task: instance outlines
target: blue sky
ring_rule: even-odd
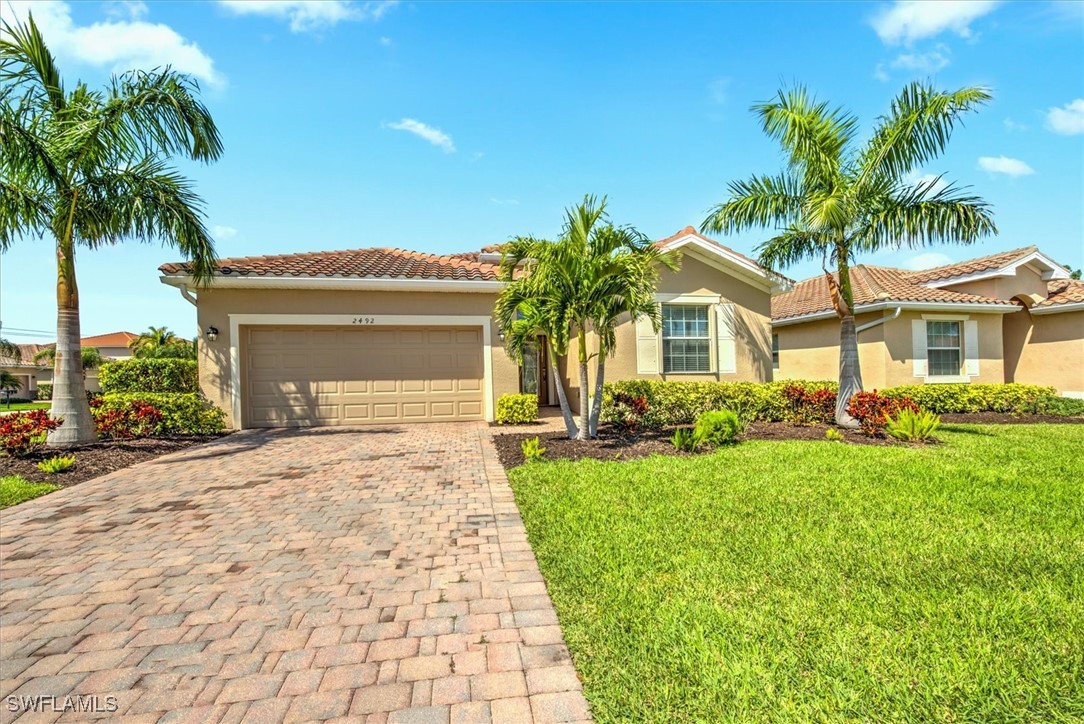
[[[386,245],[440,253],[470,250],[520,234],[553,235],[566,207],[588,193],[609,195],[612,218],[658,238],[703,221],[709,207],[723,199],[727,181],[781,168],[779,150],[760,130],[748,106],[795,82],[859,115],[866,130],[906,81],[927,77],[944,89],[976,84],[991,87],[995,101],[965,121],[944,157],[924,170],[968,185],[993,204],[1001,234],[973,248],[951,246],[880,254],[864,262],[924,267],[1030,244],[1075,267],[1084,266],[1084,3],[584,3],[253,3],[34,3],[34,13],[70,84],[78,78],[98,85],[114,71],[169,63],[198,77],[225,142],[225,156],[214,166],[179,165],[197,181],[222,257]],[[169,248],[135,244],[78,254],[84,334],[166,325],[187,336],[195,333],[195,309],[158,281],[157,265],[178,258]],[[54,258],[49,240],[27,240],[4,254],[0,268],[0,306],[5,336],[21,341],[50,338],[55,325]],[[763,233],[720,239],[750,254]],[[26,4],[0,0],[5,19],[25,14]],[[784,270],[796,279],[818,272],[809,264]],[[45,334],[15,334],[12,328],[42,330]]]

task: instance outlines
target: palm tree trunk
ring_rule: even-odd
[[[74,263],[74,247],[69,240],[58,240],[57,249],[58,274],[57,281],[57,340],[53,374],[53,391],[50,415],[54,418],[63,420],[63,424],[49,434],[48,445],[55,448],[67,448],[96,441],[97,437],[86,394],[81,357],[79,305]]]
[[[858,428],[858,422],[846,411],[850,400],[856,393],[862,391],[862,383],[857,342],[857,335],[854,315],[846,315],[841,320],[839,387],[837,398],[835,414],[837,425],[847,428]]]
[[[560,407],[569,439],[576,439],[578,432],[577,427],[569,405],[563,382],[558,373],[556,363],[552,355],[550,355],[550,365],[557,392]]]
[[[597,375],[594,390],[594,394],[591,400],[590,422],[590,426],[589,430],[591,439],[597,437],[598,431],[599,419],[601,411],[605,373],[605,364],[606,352],[600,343],[599,356],[597,366]]]
[[[586,350],[586,335],[584,330],[581,326],[578,337],[579,380],[580,384],[579,427],[575,440],[588,440],[590,436],[590,400],[588,387],[589,383],[587,351]]]

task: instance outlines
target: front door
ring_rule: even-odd
[[[524,350],[523,361],[521,368],[521,393],[537,394],[540,406],[549,405],[548,391],[549,387],[549,379],[548,346],[544,337],[538,337],[535,342],[531,344]]]

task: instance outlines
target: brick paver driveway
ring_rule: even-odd
[[[288,720],[545,722],[588,719],[588,709],[503,472],[484,426],[470,423],[302,431],[248,432],[122,471],[16,507],[0,515],[0,696],[55,696],[58,708],[66,695],[98,695],[99,707],[115,700],[118,711],[101,714],[151,721],[269,721]],[[0,712],[6,722],[15,716],[8,708],[26,699],[3,700]],[[88,718],[71,712],[44,718]]]

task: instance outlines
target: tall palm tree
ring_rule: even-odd
[[[149,326],[147,331],[142,333],[128,344],[135,357],[154,356],[154,352],[161,348],[177,343],[180,339],[166,327],[157,327]]]
[[[630,227],[614,227],[605,212],[606,200],[587,195],[583,203],[567,210],[564,227],[556,242],[521,236],[503,246],[500,277],[507,285],[498,297],[494,315],[506,333],[506,347],[513,359],[520,360],[525,345],[543,333],[550,343],[552,372],[569,438],[587,439],[597,431],[606,358],[616,350],[616,326],[628,316],[634,319],[646,315],[657,328],[660,321],[655,295],[660,265],[677,269],[677,256],[660,251],[648,238]],[[571,339],[575,338],[581,395],[578,423],[574,420],[553,357],[567,355]],[[597,358],[595,398],[589,397],[588,370],[591,357]],[[588,350],[588,332],[599,338],[597,352]]]
[[[984,88],[968,87],[946,93],[919,82],[906,86],[892,103],[888,114],[879,118],[869,140],[857,147],[855,140],[858,124],[855,116],[810,97],[803,87],[779,92],[774,100],[753,106],[766,133],[780,143],[788,161],[787,168],[776,176],[761,176],[729,183],[730,198],[712,209],[701,230],[727,233],[756,228],[772,228],[777,234],[758,247],[760,264],[777,269],[807,259],[821,261],[841,328],[839,388],[836,410],[836,423],[849,426],[856,424],[846,411],[851,396],[862,389],[854,314],[854,297],[849,270],[857,254],[904,246],[915,247],[947,242],[972,243],[986,235],[997,233],[990,207],[984,200],[938,179],[915,183],[907,177],[943,152],[962,115],[977,108],[992,98]]]
[[[197,82],[168,68],[123,73],[102,90],[92,90],[82,83],[67,92],[54,59],[31,15],[25,23],[3,23],[0,35],[0,251],[26,236],[53,237],[57,262],[57,342],[52,411],[66,423],[50,434],[49,445],[63,448],[96,439],[80,364],[79,298],[75,269],[75,248],[80,245],[90,250],[130,239],[161,242],[174,247],[193,262],[194,276],[209,282],[215,259],[213,241],[204,224],[203,205],[189,181],[167,164],[170,157],[181,154],[197,161],[212,162],[223,153],[218,131],[206,107],[198,99]]]

